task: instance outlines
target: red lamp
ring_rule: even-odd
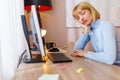
[[[31,11],[31,6],[34,5],[36,6],[37,13],[40,15],[38,15],[39,17],[38,19],[40,19],[40,16],[41,15],[37,12],[41,11],[44,11],[52,9],[51,0],[24,0],[24,9],[28,11]],[[42,26],[41,21],[39,20],[39,24],[42,29]],[[45,41],[43,36],[43,41],[45,45]]]
[[[38,11],[43,11],[52,9],[51,2],[51,0],[24,0],[24,4],[25,8],[24,6],[25,10],[26,10],[30,11],[31,9],[31,5],[36,5]]]

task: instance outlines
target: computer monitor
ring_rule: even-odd
[[[40,21],[41,23],[40,19],[37,18],[39,18],[37,13],[36,6],[34,5],[32,5],[32,8],[30,14],[30,25],[32,33],[33,41],[33,42],[37,48],[37,49],[39,53],[40,54],[31,54],[29,50],[29,54],[27,54],[26,58],[25,56],[23,61],[26,63],[32,63],[45,62],[45,58],[46,54],[44,49],[43,38],[42,40],[41,28]],[[28,56],[30,57],[32,58],[28,58]],[[28,46],[30,46],[29,43]]]
[[[30,17],[30,21],[32,33],[35,45],[37,46],[37,48],[43,57],[44,56],[46,55],[45,52],[43,43],[41,29],[42,31],[41,27],[41,23],[40,18],[39,18],[37,13],[36,6],[34,5],[32,5],[32,9]]]
[[[26,20],[25,15],[21,15],[21,18],[23,29],[26,41],[25,44],[26,42],[26,50],[27,48],[26,52],[27,50],[27,55],[26,57],[29,61],[32,57],[30,49],[30,44],[29,40],[30,42],[29,37],[29,32],[28,32]]]

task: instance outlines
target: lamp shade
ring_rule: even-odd
[[[38,12],[39,11],[43,11],[52,9],[51,0],[24,0],[24,4],[25,8],[24,6],[25,10],[31,10],[31,5],[36,5],[37,7]]]

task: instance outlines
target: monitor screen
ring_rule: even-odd
[[[30,14],[30,22],[31,32],[32,30],[33,43],[34,43],[36,47],[38,52],[40,53],[38,54],[32,54],[30,50],[29,33],[28,35],[28,33],[26,21],[25,16],[23,17],[22,18],[23,27],[25,36],[26,38],[27,44],[28,50],[27,48],[28,53],[27,51],[27,56],[24,57],[23,61],[26,63],[34,63],[41,62],[45,62],[45,56],[46,56],[45,52],[44,45],[41,32],[41,22],[39,18],[41,16],[38,16],[37,11],[35,5],[32,5],[32,8]]]
[[[46,54],[45,53],[43,41],[41,31],[41,27],[40,22],[42,22],[38,20],[40,20],[38,17],[37,11],[35,5],[32,5],[32,10],[30,16],[30,21],[31,29],[33,37],[34,43],[39,51],[41,55],[41,56],[45,56]]]
[[[23,28],[24,35],[25,35],[26,42],[26,46],[27,50],[26,49],[27,53],[26,59],[30,60],[32,56],[31,54],[30,47],[30,41],[29,43],[30,39],[29,41],[29,35],[28,31],[27,26],[25,15],[21,15],[21,19]]]

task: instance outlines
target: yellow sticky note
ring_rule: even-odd
[[[83,71],[85,69],[83,68],[78,68],[76,72],[79,73]]]

